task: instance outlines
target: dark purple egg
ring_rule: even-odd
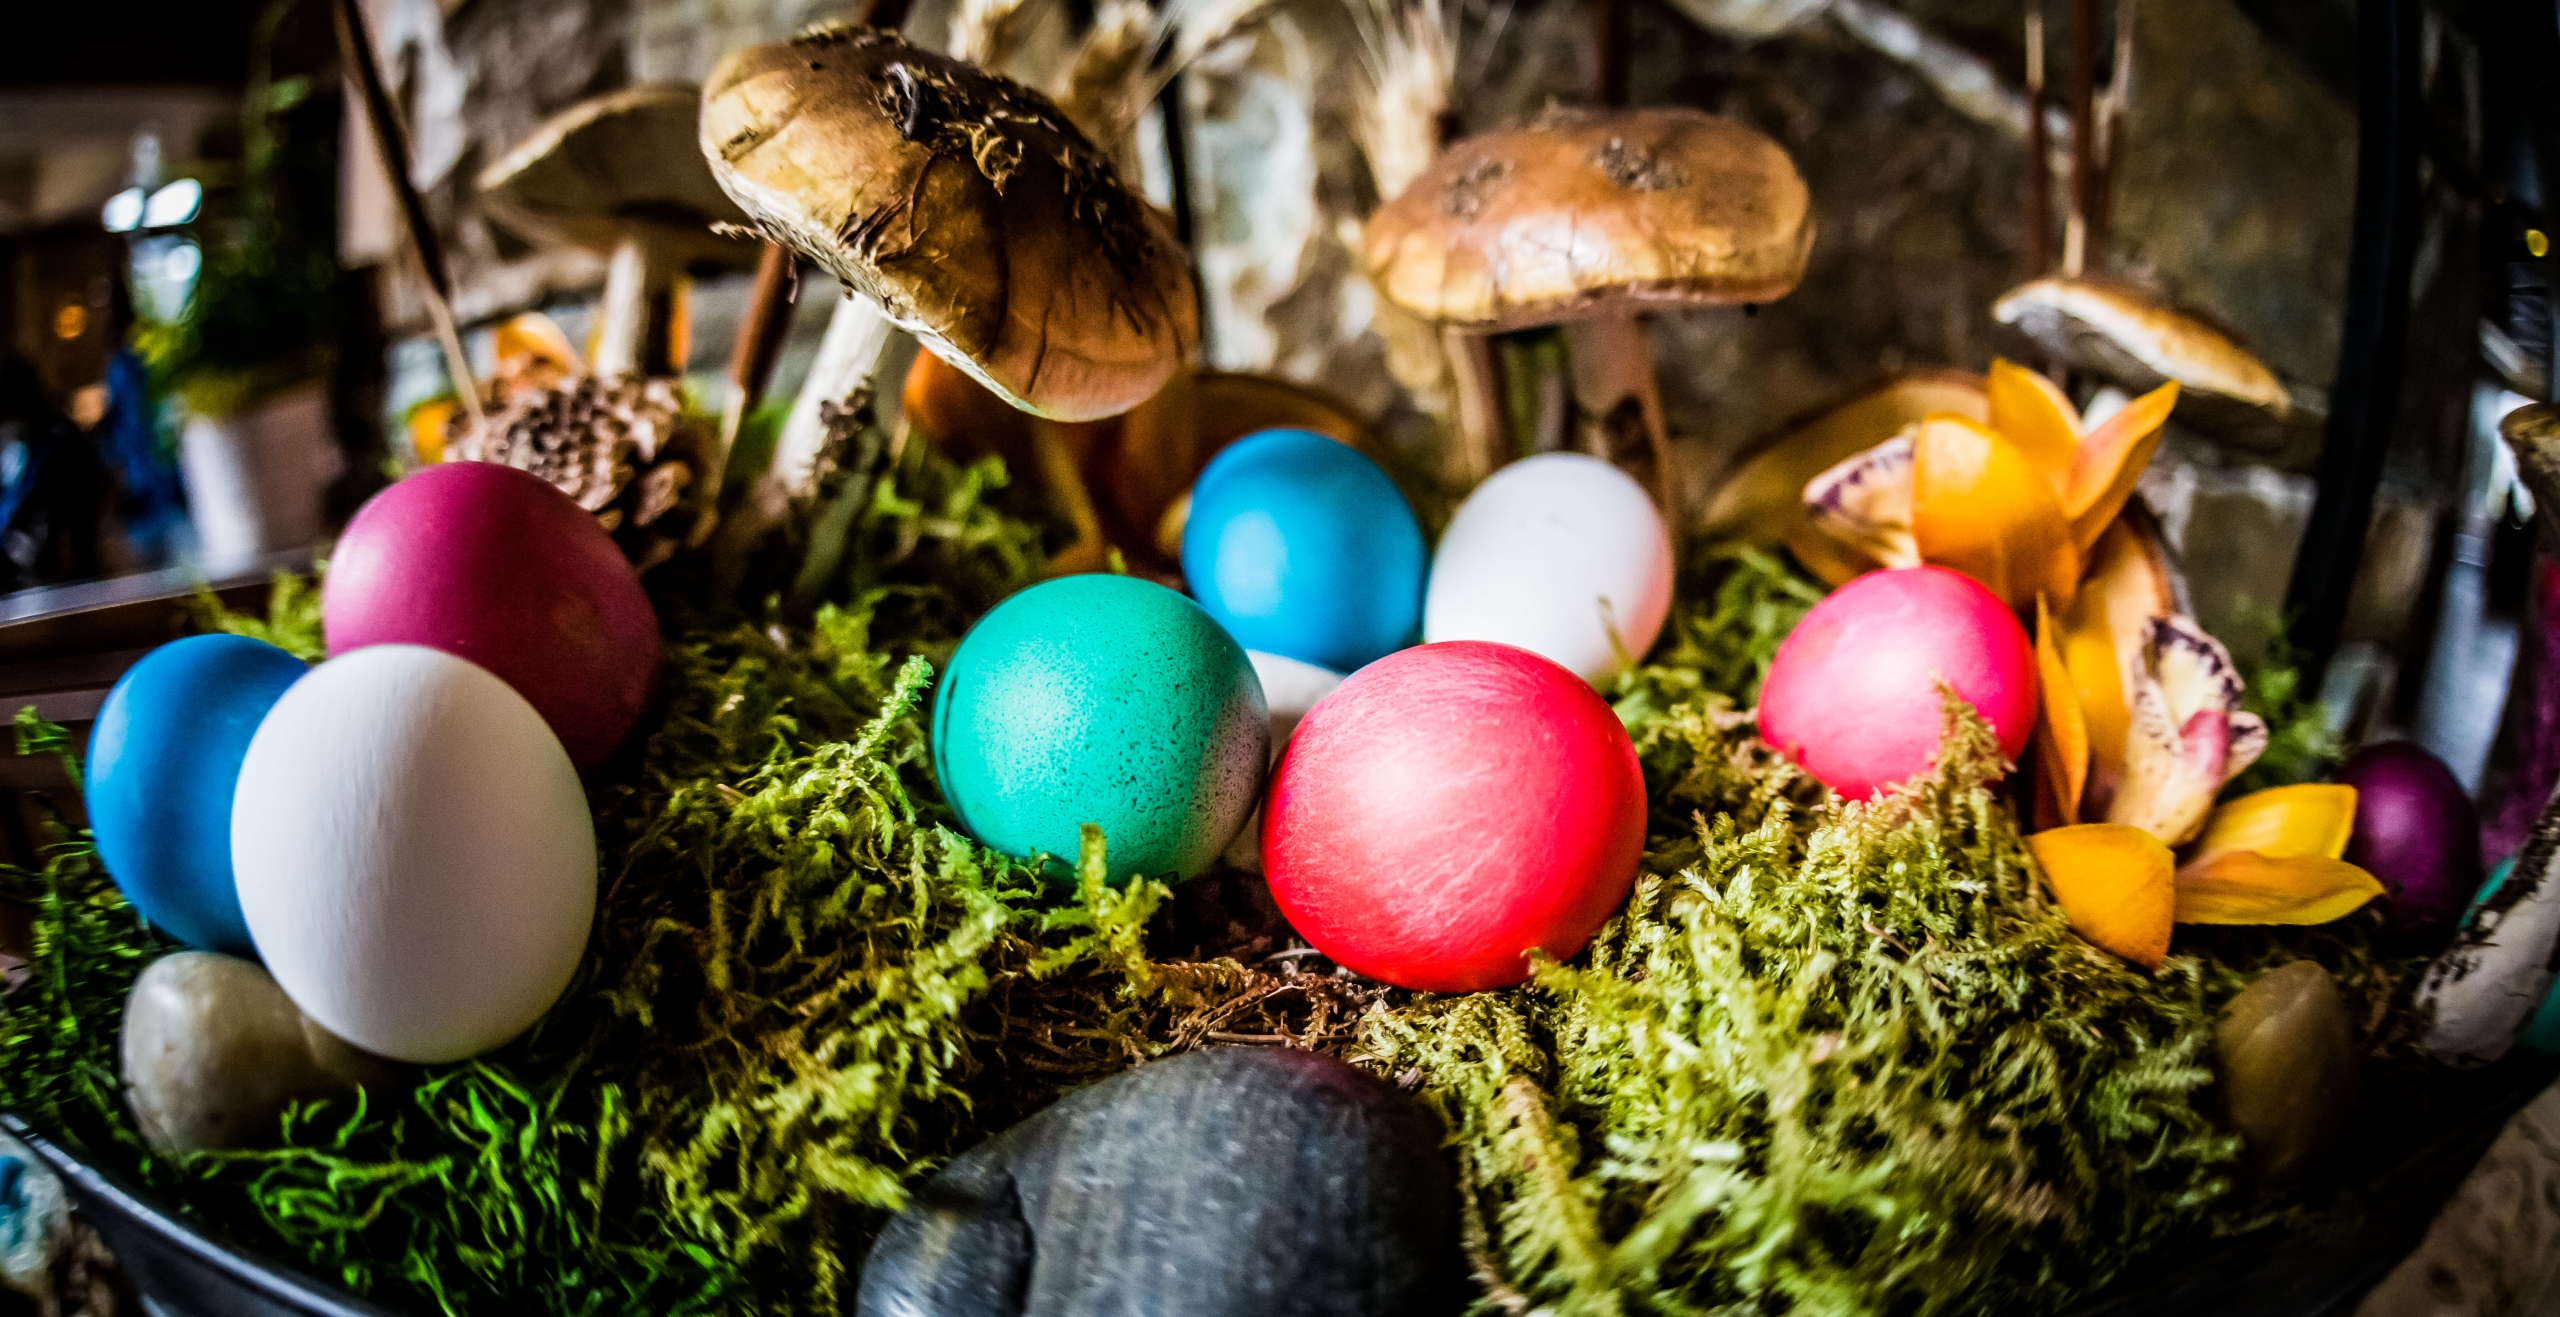
[[[2433,938],[2458,920],[2482,876],[2476,807],[2452,772],[2438,759],[2416,744],[2394,741],[2367,746],[2350,757],[2337,774],[2337,780],[2358,789],[2354,828],[2344,858],[2373,874],[2388,890],[2390,925],[2401,934]]]

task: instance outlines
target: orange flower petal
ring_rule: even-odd
[[[2056,628],[2045,598],[2037,596],[2036,654],[2038,663],[2040,703],[2036,753],[2039,774],[2037,805],[2039,820],[2051,827],[2078,823],[2090,756],[2088,731],[2079,699],[2056,642]]]
[[[2109,824],[2084,824],[2048,830],[2029,837],[2026,843],[2073,928],[2094,945],[2150,970],[2157,970],[2167,955],[2177,902],[2173,855],[2158,839],[2136,828]]]
[[[2082,439],[2074,456],[2063,504],[2070,521],[2073,543],[2085,552],[2122,509],[2160,442],[2160,430],[2174,405],[2180,388],[2173,380],[2129,403]]]
[[[2005,360],[1994,359],[1987,381],[1990,427],[2014,445],[2053,480],[2059,493],[2068,485],[2081,442],[2077,412],[2057,386],[2041,374]]]
[[[2333,860],[2341,857],[2352,833],[2358,794],[2353,786],[2333,783],[2305,783],[2260,790],[2217,807],[2196,843],[2192,868],[2226,852],[2249,851],[2270,858],[2308,857]]]
[[[1805,517],[1805,486],[1827,469],[1890,438],[1932,413],[1954,413],[1980,420],[1989,416],[1982,377],[1963,372],[1931,370],[1905,374],[1753,442],[1753,455],[1718,483],[1697,522],[1704,536],[1720,541],[1760,544],[1784,542]]]
[[[2025,608],[2040,592],[2066,604],[2075,592],[2081,561],[2052,484],[2020,450],[1984,426],[1959,417],[1941,415],[1922,422],[1914,439],[1912,530],[1915,544],[1923,560],[1972,575],[2014,608]]]
[[[458,399],[444,398],[421,403],[411,408],[406,419],[413,447],[420,465],[438,464],[444,460],[446,435],[453,416],[458,407]]]
[[[2229,925],[2317,925],[2340,919],[2384,893],[2384,887],[2369,873],[2343,861],[2315,856],[2272,857],[2246,850],[2228,851],[2188,865],[2177,873],[2175,883],[2175,921],[2181,923]]]
[[[2130,688],[2140,664],[2151,618],[2176,612],[2175,597],[2164,553],[2136,523],[2121,517],[2100,536],[2078,596],[2060,615],[2062,655],[2080,699],[2088,729],[2091,757],[2083,808],[2086,816],[2102,816],[2122,776],[2130,718]]]

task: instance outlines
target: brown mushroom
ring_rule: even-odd
[[[1641,425],[1668,507],[1671,492],[1669,456],[1649,348],[1636,316],[1647,310],[1770,301],[1792,290],[1803,274],[1814,234],[1807,187],[1783,147],[1740,122],[1681,107],[1605,111],[1554,109],[1525,127],[1484,134],[1455,143],[1366,223],[1363,257],[1372,280],[1391,304],[1445,326],[1478,335],[1549,325],[1578,325],[1576,394],[1605,431],[1622,433]]]
[[[769,236],[803,252],[942,356],[1021,409],[1055,420],[1092,420],[1123,412],[1154,395],[1199,342],[1197,308],[1189,268],[1164,219],[1118,179],[1098,151],[1039,93],[875,29],[836,25],[731,54],[715,70],[702,99],[698,141],[721,185]]]
[[[586,101],[555,117],[481,173],[477,184],[491,218],[532,242],[580,246],[610,256],[593,368],[598,375],[675,373],[684,363],[669,359],[678,329],[672,309],[672,290],[686,263],[709,256],[735,256],[745,249],[714,232],[713,225],[742,223],[746,217],[722,192],[692,144],[699,95],[692,84],[652,82]]]
[[[2223,330],[2139,287],[2118,281],[2091,277],[2047,277],[2010,289],[1993,306],[1995,320],[2013,327],[2057,359],[2139,394],[2172,380],[2181,386],[2177,410],[2181,418],[2229,438],[2278,433],[2295,416],[2289,393],[2273,371]]]

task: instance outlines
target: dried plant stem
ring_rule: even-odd
[[[355,81],[379,161],[394,191],[406,236],[421,268],[426,307],[463,412],[471,428],[477,430],[485,422],[477,385],[450,304],[450,280],[437,237],[408,167],[410,156],[405,126],[387,92],[357,0],[337,0],[333,7],[338,45],[345,76]]]
[[[2088,257],[2089,223],[2095,197],[2095,83],[2098,55],[2097,0],[2072,0],[2070,112],[2072,125],[2070,195],[2064,242],[2063,273],[2074,278],[2082,273]]]
[[[2026,94],[2026,204],[2024,250],[2025,278],[2040,278],[2051,268],[2052,174],[2045,114],[2045,37],[2041,0],[2029,0],[2025,10]]]

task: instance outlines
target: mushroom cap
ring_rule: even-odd
[[[1526,127],[1490,132],[1455,143],[1366,223],[1363,254],[1370,278],[1392,303],[1427,319],[1493,332],[1557,323],[1622,309],[1771,301],[1788,293],[1801,279],[1815,234],[1808,189],[1787,152],[1767,136],[1737,121],[1682,107],[1612,111],[1551,110]]]
[[[1101,154],[1038,92],[874,29],[831,25],[731,54],[714,70],[703,99],[698,142],[720,184],[770,237],[811,257],[937,353],[1022,410],[1068,422],[1123,413],[1154,395],[1199,342],[1198,308],[1190,268],[1166,217],[1122,184]]]
[[[2132,391],[2143,392],[2173,380],[2180,384],[2182,408],[2193,394],[2208,418],[2237,423],[2232,403],[2280,421],[2292,410],[2288,391],[2274,372],[2222,330],[2136,286],[2105,279],[2045,277],[2011,289],[1993,305],[1994,319],[2011,326],[2070,365],[2099,374]]]
[[[703,250],[732,246],[711,231],[713,223],[743,224],[747,218],[722,191],[693,144],[701,94],[691,83],[648,83],[587,100],[552,118],[480,174],[477,185],[489,215],[530,242],[610,251],[634,224],[655,226],[674,238],[699,238]]]

